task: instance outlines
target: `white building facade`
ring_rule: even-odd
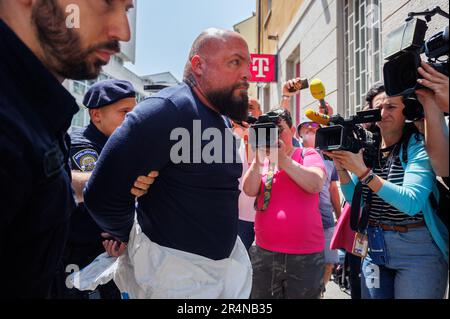
[[[263,105],[278,106],[281,99],[281,84],[287,80],[299,76],[310,79],[319,78],[324,82],[327,94],[326,99],[342,116],[353,115],[364,107],[365,95],[372,85],[383,80],[382,68],[384,63],[383,48],[387,34],[404,24],[409,12],[423,11],[440,6],[444,11],[449,12],[449,5],[447,1],[439,0],[429,1],[407,0],[305,0],[301,5],[294,19],[285,33],[281,36],[277,45],[278,63],[278,81],[259,89],[259,95],[263,101]],[[317,109],[318,103],[308,90],[304,90],[292,101],[293,117],[299,119],[308,108]],[[429,26],[427,38],[444,29],[448,24],[448,20],[441,16],[435,16]]]

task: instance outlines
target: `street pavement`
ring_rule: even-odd
[[[324,294],[324,298],[322,299],[351,299],[350,295],[350,291],[346,292],[343,292],[340,288],[335,282],[331,281],[327,284],[326,290]]]

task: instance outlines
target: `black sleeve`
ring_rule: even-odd
[[[127,243],[134,221],[135,209],[135,199],[131,192],[132,187],[136,179],[140,176],[146,175],[155,170],[160,171],[169,162],[171,145],[170,136],[172,129],[178,127],[178,114],[176,108],[169,100],[154,98],[145,101],[138,105],[134,111],[128,114],[126,119],[122,126],[114,132],[103,149],[92,176],[86,186],[84,194],[85,204],[94,219],[101,228],[115,237]]]

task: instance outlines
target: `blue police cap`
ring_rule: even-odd
[[[135,97],[136,93],[131,83],[127,81],[111,79],[112,80],[108,80],[100,81],[91,86],[84,98],[83,103],[87,108],[91,109],[95,109],[103,107],[114,103],[118,101],[126,98]]]

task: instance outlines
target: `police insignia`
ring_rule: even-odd
[[[73,156],[73,160],[81,171],[84,172],[92,172],[94,169],[99,156],[97,152],[95,150],[91,149],[84,149],[77,153]]]

